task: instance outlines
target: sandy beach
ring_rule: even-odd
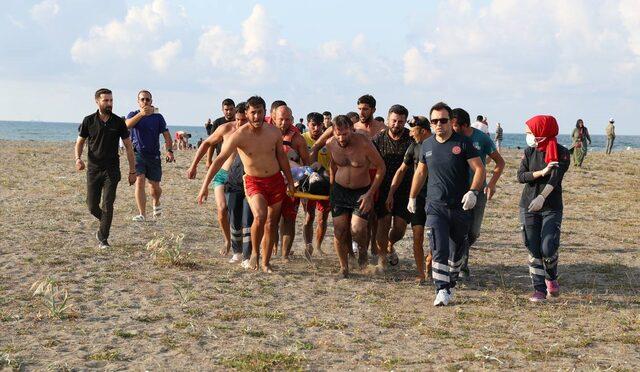
[[[565,204],[559,267],[562,296],[545,304],[528,303],[531,288],[516,210],[522,188],[514,176],[522,153],[512,149],[503,153],[508,165],[493,201],[488,202],[482,233],[470,258],[471,279],[460,283],[454,307],[433,308],[433,285],[416,286],[410,231],[397,246],[401,263],[383,275],[373,276],[355,271],[350,279],[338,280],[331,224],[323,248],[326,254],[314,256],[315,267],[302,258],[302,212],[298,216],[295,259],[286,265],[280,257],[273,260],[275,274],[246,271],[217,254],[223,239],[215,218],[213,195],[205,206],[197,207],[195,200],[205,170],[202,165],[196,181],[184,178],[194,152],[177,152],[175,164],[163,164],[163,216],[161,220],[134,224],[130,219],[136,212],[133,191],[124,178],[119,185],[109,250],[98,250],[94,234],[98,224],[85,207],[86,175],[73,169],[73,143],[1,141],[0,151],[0,369],[51,370],[93,369],[120,370],[462,370],[494,369],[555,370],[640,370],[640,156],[640,151],[617,152],[607,158],[603,153],[589,153],[582,169],[570,168],[563,183]],[[54,280],[58,289],[67,291],[70,308],[53,317],[40,296],[32,296],[31,284],[48,277]],[[182,258],[177,265],[154,259],[145,247],[152,238],[184,233]],[[120,161],[126,175],[126,159]]]

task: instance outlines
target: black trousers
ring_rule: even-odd
[[[529,252],[529,270],[533,285],[535,290],[545,293],[547,292],[545,280],[556,280],[558,275],[558,253],[560,241],[560,233],[563,214],[563,210],[551,210],[535,212],[529,212],[524,208],[520,208],[520,221],[522,225],[522,235],[524,243]]]
[[[98,239],[103,241],[108,239],[113,216],[113,206],[115,201],[117,185],[121,178],[119,165],[115,165],[107,168],[102,167],[90,166],[87,169],[87,203],[89,210],[93,216],[100,220],[100,226],[98,235]],[[99,205],[102,198],[102,206]]]
[[[231,242],[233,253],[242,253],[245,260],[250,258],[252,252],[251,237],[251,226],[253,222],[253,215],[243,192],[225,192],[230,222]]]

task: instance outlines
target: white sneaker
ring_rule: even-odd
[[[439,290],[434,301],[434,306],[445,306],[449,304],[452,299],[452,295],[451,292],[446,289],[443,289]]]
[[[248,259],[244,260],[243,260],[241,264],[241,267],[245,269],[249,269],[250,267],[250,260]]]
[[[242,257],[242,254],[240,253],[234,253],[229,261],[229,263],[235,263],[241,261]]]
[[[160,218],[162,215],[162,206],[154,206],[153,209],[153,217],[156,218]]]
[[[132,218],[132,221],[137,222],[143,222],[145,221],[145,217],[142,215],[137,215]]]
[[[353,251],[355,256],[358,256],[359,248],[358,244],[356,242],[352,242],[352,249]]]

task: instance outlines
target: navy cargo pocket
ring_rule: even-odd
[[[430,248],[433,252],[434,251],[436,247],[435,242],[435,235],[432,227],[426,227],[425,230],[427,237],[427,241],[429,245],[429,250]]]

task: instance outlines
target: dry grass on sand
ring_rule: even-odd
[[[639,152],[588,155],[583,169],[571,168],[565,179],[565,212],[560,260],[562,297],[546,304],[530,304],[526,298],[531,291],[526,252],[521,242],[516,205],[522,187],[514,181],[520,152],[506,151],[508,166],[495,199],[488,205],[481,238],[471,257],[472,278],[459,286],[454,307],[433,308],[434,287],[414,285],[414,265],[410,250],[411,233],[398,244],[401,264],[382,276],[367,276],[357,272],[348,280],[336,280],[337,260],[328,241],[324,246],[327,255],[315,257],[316,267],[312,269],[301,257],[301,238],[297,237],[293,248],[298,257],[288,264],[276,257],[274,275],[246,271],[217,255],[222,236],[215,220],[213,199],[204,207],[195,206],[195,197],[202,178],[203,167],[196,182],[183,178],[193,152],[178,152],[176,164],[164,165],[164,216],[161,221],[138,224],[129,221],[135,213],[133,190],[124,180],[119,187],[110,250],[98,251],[93,233],[98,226],[85,207],[85,174],[73,171],[72,144],[0,141],[0,369],[155,369],[324,370],[363,369],[384,370],[537,369],[638,370],[640,366],[640,225]],[[182,257],[152,256],[145,246],[156,235],[184,234]],[[40,295],[33,296],[32,283],[41,281]]]

